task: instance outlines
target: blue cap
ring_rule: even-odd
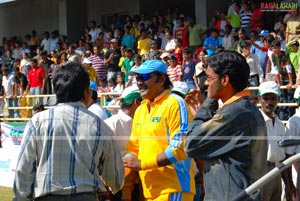
[[[90,82],[90,88],[95,91],[97,92],[98,86],[95,82],[91,81]]]
[[[269,34],[269,31],[265,29],[261,31],[259,35],[259,36],[263,36],[263,37]]]
[[[167,74],[167,67],[165,63],[160,60],[148,60],[143,63],[142,63],[140,67],[136,69],[130,71],[131,74],[146,74],[151,73],[156,71],[157,72],[164,73],[162,74]]]

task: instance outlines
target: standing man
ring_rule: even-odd
[[[89,77],[80,64],[71,63],[58,69],[55,74],[53,81],[54,91],[56,95],[58,104],[57,106],[45,111],[37,113],[27,124],[25,130],[15,176],[14,191],[17,200],[31,200],[33,199],[41,201],[49,200],[96,201],[96,192],[106,192],[105,186],[100,178],[109,186],[114,193],[119,190],[123,182],[124,169],[119,149],[112,139],[112,132],[104,122],[91,112],[86,109],[87,102],[92,94],[89,85]]]
[[[292,41],[297,40],[298,40],[299,43],[300,35],[300,12],[298,7],[297,10],[291,12],[292,17],[287,21],[286,30],[286,44],[287,44]]]
[[[208,65],[206,72],[207,77],[206,82],[208,86],[207,99],[203,102],[194,119],[189,126],[185,146],[187,155],[196,159],[204,160],[204,166],[205,200],[220,200],[225,201],[232,200],[234,196],[242,191],[255,181],[265,174],[267,151],[267,145],[266,141],[261,139],[266,137],[266,126],[263,118],[257,107],[249,102],[249,91],[244,91],[248,84],[248,79],[250,70],[245,58],[237,52],[227,51],[223,51],[213,55],[207,59]],[[185,98],[191,106],[195,107],[200,105],[201,100],[196,98],[202,94],[197,91]],[[254,193],[253,197],[256,201],[260,195]],[[223,105],[219,108],[218,100],[222,101]]]
[[[107,69],[108,71],[107,76],[107,80],[109,80],[112,78],[116,78],[116,73],[121,71],[121,70],[118,65],[121,55],[120,49],[118,47],[118,43],[117,39],[111,39],[110,42],[110,49],[106,52],[104,60],[104,64],[107,65]]]
[[[266,123],[267,131],[268,143],[267,166],[267,170],[268,172],[280,164],[287,156],[284,149],[278,146],[277,141],[282,138],[286,137],[284,124],[281,121],[275,114],[274,112],[280,99],[280,91],[277,84],[273,81],[267,81],[260,84],[259,89],[258,95],[259,95],[258,99],[261,106],[260,110],[263,116]],[[281,177],[285,184],[285,193],[288,200],[292,200],[294,194],[296,189],[293,184],[291,174],[291,168],[289,168],[283,172],[281,176],[280,175],[276,177],[271,181],[264,186],[263,191],[263,201],[280,201],[281,199],[282,190]]]
[[[3,66],[2,69],[2,85],[4,89],[4,95],[6,99],[7,106],[10,107],[18,107],[18,99],[14,96],[13,91],[13,89],[15,85],[13,78],[14,77],[11,73],[10,75],[10,68],[5,66]],[[19,118],[19,115],[18,110],[14,109],[10,109],[9,112],[9,118]]]
[[[123,92],[121,96],[121,101],[120,99],[121,104],[120,109],[117,114],[112,115],[112,116],[105,120],[105,122],[112,130],[116,139],[116,141],[123,156],[126,150],[126,145],[131,133],[132,129],[133,118],[136,110],[141,103],[142,99],[137,86],[131,86],[126,88]],[[132,170],[128,168],[125,168],[125,173],[124,184],[122,188],[122,200],[126,201],[133,200],[132,196],[132,192],[136,184],[139,179],[138,171]],[[143,194],[140,191],[139,194]]]
[[[104,55],[102,49],[101,50],[100,46],[95,45],[93,48],[93,53],[89,58],[89,59],[92,63],[92,67],[95,69],[98,79],[100,79],[102,77],[107,77],[107,67],[108,66],[104,65]]]
[[[287,124],[286,123],[287,136],[297,138],[299,138],[300,134],[300,93],[300,89],[299,87],[295,90],[294,95],[294,97],[298,107],[295,114],[293,116],[289,118]],[[297,191],[298,199],[299,201],[300,189],[300,169],[299,163],[295,163],[294,165],[296,170],[297,170]],[[299,145],[297,146],[289,147],[287,151],[290,154],[299,154],[300,152],[300,147]]]
[[[189,120],[188,108],[184,100],[178,96],[170,93],[170,89],[172,86],[167,74],[167,67],[161,60],[147,60],[138,68],[130,72],[136,74],[137,85],[139,88],[143,101],[136,111],[134,116],[131,137],[127,145],[126,155],[123,159],[125,167],[139,171],[140,178],[143,188],[144,197],[148,200],[173,200],[192,201],[195,193],[194,168],[193,160],[187,156],[184,150],[184,137],[186,133]]]
[[[55,63],[54,62],[48,58],[47,51],[43,51],[40,53],[41,61],[39,64],[44,70],[45,72],[45,91],[43,93],[47,94],[51,94],[53,93],[52,86],[52,79],[49,73],[51,69],[51,65]]]
[[[46,76],[44,69],[42,67],[38,66],[38,62],[36,59],[32,59],[31,62],[31,67],[29,71],[28,72],[28,83],[26,91],[30,91],[30,95],[40,95],[44,92],[45,88]],[[41,98],[39,98],[39,103],[43,103],[43,99]],[[35,102],[33,105],[36,104]]]

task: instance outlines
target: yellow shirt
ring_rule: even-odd
[[[96,77],[97,75],[95,69],[92,67],[87,67],[89,68],[85,68],[85,69],[89,76],[89,79],[94,82],[96,82]]]
[[[142,56],[143,55],[150,50],[150,44],[151,40],[150,38],[146,38],[144,39],[139,39],[138,42],[137,49],[141,50],[140,51],[140,55]]]
[[[168,159],[172,164],[166,166],[139,171],[140,177],[143,187],[143,191],[145,198],[151,198],[155,196],[168,193],[183,192],[188,192],[195,193],[194,168],[194,161],[185,154],[184,147],[184,143],[183,138],[187,131],[188,121],[192,118],[188,111],[188,108],[184,100],[175,94],[170,95],[170,90],[166,90],[151,103],[147,100],[143,101],[136,111],[133,121],[131,137],[127,145],[126,153],[136,155],[141,162],[155,160],[158,155],[164,152]]]

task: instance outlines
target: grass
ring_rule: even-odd
[[[14,196],[12,188],[2,187],[0,185],[0,201],[11,201]]]

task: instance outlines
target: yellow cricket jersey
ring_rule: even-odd
[[[166,90],[151,103],[147,100],[143,101],[136,111],[133,121],[131,138],[128,143],[126,153],[136,155],[140,161],[151,160],[160,154],[164,152],[169,160],[172,164],[162,167],[144,170],[139,171],[141,181],[143,186],[143,190],[145,198],[151,198],[165,193],[186,192],[195,193],[194,168],[194,161],[185,154],[183,138],[187,131],[188,122],[192,118],[188,111],[188,108],[184,100],[175,94],[170,94],[170,90]]]

